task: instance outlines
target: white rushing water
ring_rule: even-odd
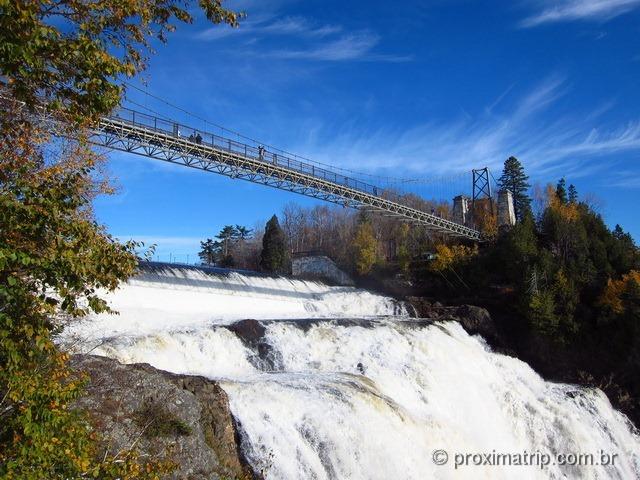
[[[544,479],[548,478],[625,479],[640,478],[640,437],[625,417],[613,409],[602,391],[543,381],[525,362],[491,352],[480,338],[469,336],[456,322],[430,323],[409,318],[405,309],[390,299],[350,288],[325,286],[318,283],[230,274],[227,278],[190,270],[146,272],[110,297],[120,316],[100,316],[66,330],[65,339],[82,339],[80,346],[124,362],[145,362],[171,372],[202,375],[219,380],[229,397],[231,409],[241,429],[243,452],[256,471],[264,470],[268,479]],[[261,338],[248,341],[230,323],[243,318],[258,318],[265,331]],[[560,465],[577,461],[554,457],[559,454],[580,455],[583,466]],[[534,466],[475,465],[484,462],[519,462]],[[612,465],[600,465],[605,455],[616,455]],[[434,463],[443,458],[442,449],[450,456],[445,466]]]

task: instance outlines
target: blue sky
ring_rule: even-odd
[[[636,211],[640,181],[640,0],[526,0],[482,2],[447,0],[405,2],[304,0],[241,0],[225,3],[248,14],[238,29],[209,25],[200,17],[191,25],[181,25],[150,61],[143,90],[166,99],[192,113],[253,138],[339,167],[376,175],[419,179],[444,178],[438,187],[422,185],[420,192],[429,197],[450,196],[461,181],[460,173],[488,165],[498,177],[504,159],[513,154],[522,161],[533,182],[555,182],[564,175],[583,195],[592,194],[600,199],[600,209],[609,224],[619,223],[640,239],[640,217]],[[109,152],[109,168],[120,186],[118,195],[97,200],[96,213],[114,235],[158,243],[158,253],[196,256],[199,239],[213,235],[226,223],[250,225],[279,211],[289,201],[312,205],[314,201],[297,195],[134,156]],[[130,88],[129,97],[137,103],[203,129],[204,123]]]

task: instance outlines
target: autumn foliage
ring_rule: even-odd
[[[624,297],[625,293],[631,290],[640,288],[640,270],[632,270],[627,274],[623,275],[619,280],[609,279],[600,299],[600,304],[609,309],[616,314],[622,314],[625,312]]]
[[[109,311],[99,292],[112,290],[135,271],[137,243],[119,243],[92,217],[91,202],[96,194],[109,192],[108,183],[100,180],[96,169],[101,159],[87,146],[85,128],[119,104],[123,90],[119,83],[121,76],[132,76],[143,70],[153,37],[165,40],[165,33],[174,29],[173,21],[190,22],[189,3],[166,0],[99,0],[92,2],[77,0],[0,0],[0,479],[158,478],[170,469],[170,462],[160,459],[141,461],[133,448],[122,452],[101,452],[98,433],[93,430],[84,413],[73,408],[86,379],[68,368],[68,355],[58,349],[53,340],[55,334],[66,322],[93,312]],[[236,25],[238,15],[222,8],[220,0],[199,0],[199,4],[210,20]],[[57,136],[50,137],[53,128]]]

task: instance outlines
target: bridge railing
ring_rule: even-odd
[[[313,163],[301,161],[285,154],[271,151],[266,148],[241,142],[200,129],[173,121],[134,110],[122,107],[109,117],[113,120],[129,123],[134,126],[138,126],[178,138],[191,140],[196,143],[209,146],[251,159],[287,168],[298,172],[365,192],[372,195],[388,197],[391,192],[351,177],[340,174]]]

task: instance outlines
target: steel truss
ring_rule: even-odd
[[[204,137],[195,138],[196,129],[189,129],[195,133],[186,139],[179,131],[183,127],[160,118],[151,117],[143,113],[127,110],[124,115],[121,110],[116,116],[102,118],[98,126],[93,128],[90,140],[94,144],[114,149],[248,181],[316,198],[348,207],[373,211],[424,226],[431,230],[451,236],[463,237],[474,240],[481,240],[481,235],[477,230],[401,204],[383,197],[382,189],[330,171],[312,164],[304,163],[284,155],[267,152],[262,148],[206,133]]]

